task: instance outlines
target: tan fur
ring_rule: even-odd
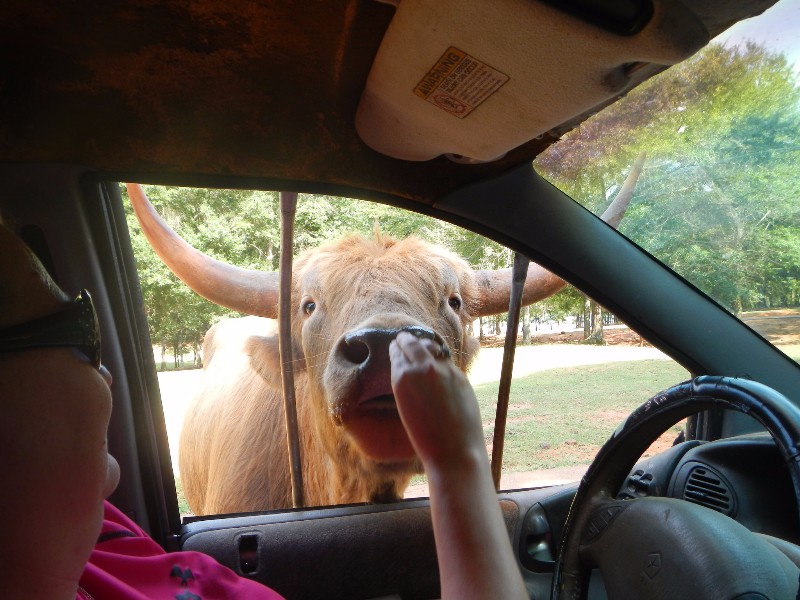
[[[359,382],[353,378],[351,365],[338,363],[332,349],[344,333],[365,327],[395,327],[418,323],[433,329],[446,339],[457,365],[465,371],[477,350],[477,342],[465,334],[476,292],[471,268],[458,256],[414,238],[398,241],[378,233],[371,240],[354,236],[306,253],[296,260],[294,271],[292,330],[295,347],[295,377],[306,506],[399,498],[412,474],[420,470],[416,460],[373,460],[362,451],[362,444],[336,418],[337,412],[348,408]],[[180,442],[180,469],[187,500],[196,515],[273,509],[291,505],[287,444],[282,403],[275,320],[250,317],[220,322],[208,332],[204,345],[205,364],[202,390],[189,409]],[[448,298],[459,293],[464,307],[456,313],[448,305]],[[305,299],[315,300],[317,307],[310,317],[301,309]]]

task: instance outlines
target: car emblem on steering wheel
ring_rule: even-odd
[[[660,552],[653,552],[647,555],[647,563],[645,567],[644,572],[650,579],[654,579],[659,573],[661,569],[662,565],[662,558]]]

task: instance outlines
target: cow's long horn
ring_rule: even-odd
[[[512,269],[502,269],[498,270],[476,270],[476,282],[480,290],[480,300],[474,316],[488,316],[508,311],[512,274]],[[553,295],[566,285],[565,281],[536,264],[531,263],[523,290],[522,305],[528,305]],[[618,194],[601,216],[604,221],[616,228],[619,224],[630,202],[638,179],[641,173],[646,155],[643,151],[637,158]]]
[[[166,224],[149,201],[139,184],[126,184],[133,208],[145,235],[160,258],[179,278],[198,294],[215,303],[237,311],[253,315],[276,318],[278,308],[278,273],[245,269],[230,265],[205,255],[191,246]]]

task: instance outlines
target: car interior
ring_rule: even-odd
[[[255,3],[215,0],[58,3],[45,0],[9,0],[0,4],[0,213],[37,254],[64,291],[91,290],[102,327],[104,362],[114,375],[110,451],[121,465],[122,479],[111,500],[169,550],[197,550],[291,598],[438,598],[440,590],[428,499],[414,498],[386,504],[365,503],[190,517],[180,514],[153,349],[123,199],[124,182],[166,186],[321,194],[384,204],[434,217],[494,240],[554,273],[604,307],[694,377],[650,398],[618,425],[580,482],[502,490],[497,495],[530,598],[795,598],[800,570],[800,365],[700,289],[547,180],[531,163],[558,140],[660,73],[688,59],[733,25],[771,10],[773,0],[621,0],[605,3],[540,0],[336,0],[311,6],[297,1]],[[640,456],[671,424],[688,417],[685,440],[645,460]],[[460,82],[448,77],[456,62],[472,66]]]

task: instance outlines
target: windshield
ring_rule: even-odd
[[[798,73],[800,65],[800,5],[784,2],[724,33],[694,57],[658,75],[563,137],[535,160],[536,170],[595,214],[601,212],[639,161],[642,166],[631,205],[619,230],[736,315],[794,359],[800,358],[800,159],[800,125]]]

